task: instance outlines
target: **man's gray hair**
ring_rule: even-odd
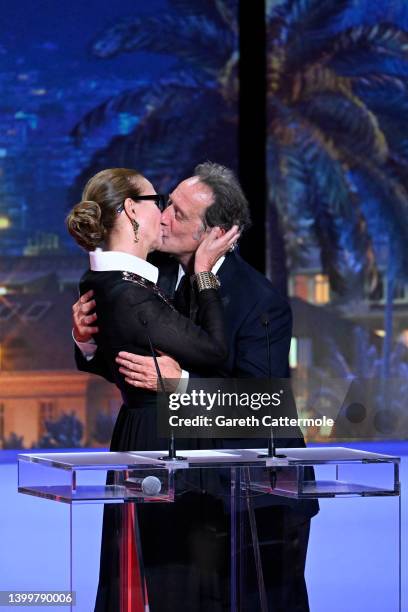
[[[206,209],[203,220],[206,225],[210,227],[218,226],[228,230],[235,224],[239,226],[242,231],[250,226],[251,222],[248,202],[236,177],[233,171],[221,165],[208,161],[196,166],[194,173],[199,179],[211,189],[214,195],[214,202]]]

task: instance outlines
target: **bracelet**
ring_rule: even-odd
[[[197,288],[199,292],[206,289],[218,289],[221,284],[218,277],[211,272],[204,271],[206,272],[201,272],[194,275],[194,279],[197,285]]]

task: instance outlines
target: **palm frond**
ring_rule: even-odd
[[[177,10],[183,15],[196,15],[205,14],[210,20],[221,23],[229,28],[238,34],[239,29],[238,20],[239,0],[194,0],[194,3],[189,0],[170,0],[173,10]]]
[[[400,184],[408,194],[408,174],[407,170],[408,160],[407,158],[404,159],[402,164],[399,160],[394,159],[394,157],[390,157],[386,164],[387,170],[396,182]]]
[[[404,121],[408,116],[408,78],[403,79],[384,75],[368,75],[361,78],[357,77],[351,79],[353,90],[356,94],[376,115],[380,121],[382,117],[390,117],[400,118]]]
[[[304,153],[308,164],[309,172],[313,172],[313,178],[311,182],[313,193],[312,203],[314,210],[315,223],[314,230],[320,247],[322,268],[329,276],[332,288],[342,294],[357,276],[364,274],[371,279],[373,273],[371,251],[371,240],[361,215],[357,198],[340,161],[333,158],[330,145],[324,142],[321,134],[315,133],[314,140],[310,139]]]
[[[361,200],[362,210],[371,234],[377,242],[377,248],[381,246],[386,236],[392,242],[395,259],[388,265],[395,265],[396,274],[402,278],[408,278],[408,191],[394,175],[391,169],[386,166],[380,167],[364,156],[355,156],[351,161],[352,165],[353,179],[365,196]]]
[[[391,158],[406,166],[408,162],[408,137],[406,127],[408,123],[408,79],[402,79],[385,75],[369,75],[365,77],[352,79],[353,83],[353,88],[359,97],[375,115],[388,142]]]
[[[314,64],[303,70],[295,72],[292,77],[287,81],[291,89],[290,96],[290,103],[296,102],[300,99],[304,99],[312,97],[317,93],[327,92],[334,93],[338,93],[347,97],[352,96],[352,84],[351,79],[337,75],[334,71],[319,64]],[[283,91],[285,92],[288,87]]]
[[[408,170],[408,136],[406,132],[407,120],[407,114],[403,114],[402,118],[395,115],[392,117],[384,116],[380,117],[381,125],[383,131],[386,136],[390,151],[390,154],[388,160],[397,163],[402,166],[407,174]]]
[[[109,145],[95,155],[88,166],[76,181],[76,191],[82,186],[87,178],[100,169],[114,164],[129,167],[134,167],[147,174],[148,178],[155,184],[156,189],[168,190],[193,171],[194,165],[208,158],[224,163],[231,159],[231,150],[237,145],[234,141],[235,125],[225,116],[223,99],[216,90],[184,89],[181,84],[177,90],[163,92],[161,104],[150,110],[130,134],[113,138]],[[202,120],[198,124],[195,113],[185,113],[186,98],[193,107],[214,109],[214,113],[203,113]],[[223,132],[223,139],[219,138],[219,132]]]
[[[362,220],[357,201],[342,165],[339,160],[340,156],[322,133],[287,109],[277,108],[276,126],[280,125],[277,133],[272,133],[269,142],[273,147],[274,138],[281,139],[282,131],[282,124],[287,123],[289,131],[293,132],[292,146],[288,148],[288,138],[280,145],[280,159],[284,161],[281,172],[287,172],[282,193],[278,195],[276,202],[283,220],[290,219],[289,227],[296,223],[297,231],[309,228],[321,251],[322,268],[329,274],[332,287],[340,293],[346,286],[346,280],[364,271],[368,274],[372,274],[371,263],[370,239]],[[302,229],[295,217],[303,217],[305,223]],[[290,158],[285,154],[287,150],[291,151]],[[298,206],[297,205],[299,195],[303,195]],[[277,188],[282,190],[280,181]],[[310,224],[312,218],[314,223]]]
[[[300,65],[312,63],[319,54],[319,49],[325,46],[332,36],[339,28],[343,20],[345,11],[352,5],[352,0],[292,0],[285,3],[274,12],[272,19],[276,19],[280,15],[286,26],[280,30],[280,37],[286,48],[286,72],[289,73]]]
[[[80,120],[72,129],[70,135],[79,144],[84,137],[106,123],[110,117],[119,113],[128,112],[134,115],[139,115],[143,113],[150,93],[150,87],[146,84],[141,86],[136,90],[127,90],[123,92],[118,96],[111,97],[92,109],[87,113]]]
[[[273,11],[269,16],[273,18],[274,14],[279,13],[283,16],[293,36],[300,32],[305,35],[312,31],[316,33],[320,30],[329,30],[339,25],[343,20],[345,11],[353,5],[351,0],[289,0]]]
[[[385,22],[371,26],[360,26],[350,28],[334,36],[329,46],[326,50],[327,54],[332,56],[343,51],[357,50],[363,48],[368,48],[375,49],[381,53],[388,53],[403,57],[408,57],[408,33],[391,23]]]
[[[238,7],[238,0],[215,0],[216,7],[219,14],[224,23],[236,34],[239,34]]]
[[[371,241],[371,236],[364,221],[360,208],[359,199],[348,177],[343,164],[338,160],[332,158],[331,147],[323,144],[322,134],[315,134],[316,142],[310,141],[305,152],[308,160],[309,170],[314,172],[312,183],[314,194],[315,231],[321,250],[321,259],[323,270],[328,273],[332,287],[340,293],[344,292],[348,286],[352,285],[355,279],[362,275],[371,280],[375,274]]]
[[[235,31],[235,22],[237,21],[238,11],[238,0],[194,0],[194,3],[190,0],[170,0],[172,11],[178,11],[182,16],[191,15],[201,15],[205,14],[208,19],[221,24],[226,25]]]
[[[358,118],[358,125],[361,133],[365,132],[366,136],[365,141],[372,150],[373,154],[380,160],[384,160],[388,153],[387,141],[376,116],[360,98],[353,91],[351,79],[337,75],[334,71],[315,63],[304,71],[295,74],[292,80],[291,103],[313,101],[321,95],[330,94],[333,100],[333,112],[338,105],[336,99],[340,103],[346,104],[344,111],[339,110],[343,118],[346,114],[350,119],[350,123],[354,124],[354,118]],[[348,130],[351,137],[354,131]],[[340,129],[346,127],[342,122]]]
[[[279,212],[279,219],[281,230],[284,239],[287,268],[292,269],[298,266],[306,265],[311,248],[317,245],[313,232],[314,218],[310,210],[308,203],[310,197],[309,178],[306,166],[300,156],[297,148],[292,146],[279,146],[276,140],[270,139],[268,146],[268,193],[270,202],[273,202]]]
[[[398,273],[408,270],[408,138],[406,130],[408,123],[408,33],[401,28],[399,23],[375,23],[371,25],[352,25],[351,12],[354,2],[311,0],[284,0],[272,3],[267,17],[268,31],[268,92],[269,130],[268,147],[274,151],[269,157],[269,164],[274,160],[275,168],[270,169],[274,184],[270,189],[270,197],[278,208],[286,230],[286,249],[290,259],[296,252],[296,234],[306,246],[313,239],[319,246],[323,268],[329,273],[332,286],[359,274],[375,275],[375,260],[379,256],[378,236],[388,235],[396,245]]]
[[[236,38],[233,33],[226,28],[222,28],[214,22],[204,16],[188,15],[181,17],[170,15],[166,16],[127,20],[110,28],[93,43],[92,49],[95,56],[103,58],[112,57],[120,54],[141,51],[170,54],[181,58],[189,64],[211,72],[217,69],[227,60],[236,44]]]
[[[266,78],[268,91],[273,94],[282,88],[282,83],[285,84],[286,78],[286,73],[285,69],[286,63],[286,51],[283,45],[277,43],[270,45],[267,57],[267,73]]]
[[[290,0],[277,5],[272,4],[267,13],[267,39],[269,82],[274,84],[284,74],[290,74],[292,70],[296,70],[299,65],[304,65],[318,57],[320,47],[324,47],[341,19],[346,9],[350,6],[351,0],[329,0],[323,2],[319,0]]]
[[[365,49],[341,53],[326,63],[340,75],[350,77],[358,77],[363,78],[368,75],[387,75],[393,77],[408,78],[408,62],[404,58],[396,57],[392,55],[380,54],[374,50],[369,50]]]
[[[308,22],[301,22],[302,29],[298,37],[292,30],[290,24],[293,17],[290,9],[285,3],[280,9],[275,12],[269,22],[268,36],[270,41],[270,52],[268,56],[279,55],[279,48],[285,46],[285,71],[288,75],[300,65],[305,67],[317,62],[330,66],[342,76],[364,75],[371,72],[395,75],[408,75],[408,33],[391,23],[376,24],[371,26],[354,26],[339,32],[335,32],[322,20],[321,25],[321,30],[311,31],[308,35]],[[330,11],[333,3],[320,2],[320,8]],[[342,10],[339,3],[334,2],[341,16]],[[297,10],[294,15],[299,15]]]
[[[339,74],[352,75],[362,75],[372,73],[397,75],[408,75],[408,33],[391,23],[382,23],[371,26],[355,26],[347,29],[335,35],[328,40],[326,45],[319,49],[319,61],[325,64],[330,64]]]
[[[353,84],[353,90],[359,95],[370,98],[374,103],[377,99],[381,102],[389,98],[393,99],[397,97],[398,103],[402,104],[405,102],[408,85],[408,75],[404,77],[399,77],[391,75],[375,73],[368,73],[362,76],[358,76],[348,77],[348,81]]]
[[[354,149],[362,154],[370,155],[380,162],[384,161],[388,153],[388,149],[385,137],[374,114],[354,95],[342,95],[323,92],[320,94],[316,94],[305,101],[294,104],[295,108],[311,122],[317,126],[325,133],[342,146]]]
[[[177,73],[168,77],[153,85],[145,82],[140,83],[136,89],[124,91],[117,96],[110,97],[98,106],[90,110],[73,128],[70,135],[79,144],[83,138],[105,124],[113,116],[126,112],[141,118],[148,112],[162,104],[163,97],[174,92],[179,95],[181,88],[188,94],[193,91],[213,86],[208,80],[200,78],[200,75],[178,71]]]
[[[211,19],[215,18],[217,14],[216,4],[216,0],[195,0],[192,3],[191,0],[169,0],[169,4],[171,5],[171,12],[177,11],[185,15],[195,15],[204,13],[208,15]]]
[[[391,23],[383,23],[370,26],[354,26],[339,32],[334,33],[325,27],[320,33],[311,33],[309,39],[303,34],[302,38],[292,40],[288,38],[288,68],[295,69],[300,64],[304,66],[315,63],[320,63],[331,66],[337,72],[346,76],[357,74],[363,75],[369,72],[383,72],[391,74],[407,74],[407,67],[405,63],[408,58],[408,33]]]

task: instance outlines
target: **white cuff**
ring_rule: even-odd
[[[182,370],[181,373],[180,379],[177,387],[175,393],[181,394],[186,392],[188,386],[189,378],[189,372]]]
[[[93,358],[96,352],[97,348],[95,341],[92,337],[89,342],[80,342],[75,339],[74,335],[74,331],[72,329],[72,338],[86,360],[89,361]]]

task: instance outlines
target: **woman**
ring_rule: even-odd
[[[230,249],[240,235],[236,226],[224,234],[219,228],[214,228],[205,236],[195,255],[195,281],[198,291],[198,320],[202,323],[200,328],[177,312],[157,287],[158,270],[146,261],[147,254],[161,246],[160,210],[158,206],[162,201],[149,181],[133,170],[117,168],[102,171],[90,179],[84,189],[82,201],[74,207],[67,217],[67,229],[81,247],[91,251],[104,243],[108,250],[90,253],[90,270],[81,278],[80,291],[84,293],[92,289],[95,297],[99,331],[95,338],[115,382],[122,394],[123,404],[114,428],[110,451],[153,450],[165,447],[165,442],[156,437],[156,394],[129,386],[120,374],[115,358],[119,350],[147,355],[151,354],[149,338],[155,350],[163,351],[176,359],[185,370],[221,365],[226,357],[222,308],[217,289],[218,283],[211,271],[216,261]],[[120,510],[116,505],[105,507],[99,590],[95,610],[119,612],[118,592],[119,564],[118,536],[121,529]],[[149,566],[157,582],[157,559],[162,560],[169,552],[170,546],[163,542],[161,551],[151,552],[158,534],[152,533],[152,510],[146,507],[138,511],[144,559],[148,558],[147,583],[149,588]],[[165,593],[159,595],[151,590],[149,596],[151,612],[173,608],[164,606]],[[173,520],[181,520],[176,508],[162,508],[154,510],[156,518],[165,521],[171,515]],[[168,566],[172,565],[172,559],[167,557]]]

